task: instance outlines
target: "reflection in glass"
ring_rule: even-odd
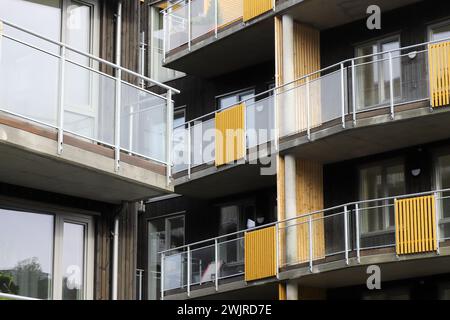
[[[79,224],[67,223],[65,221],[63,232],[63,263],[62,296],[63,300],[78,300],[83,299],[84,295],[84,249],[85,227]]]
[[[53,231],[54,217],[50,215],[39,214],[17,211],[0,209],[0,292],[36,298],[43,299],[52,299],[52,290],[51,283],[53,275]]]

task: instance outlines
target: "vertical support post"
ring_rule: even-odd
[[[166,102],[166,141],[166,162],[167,160],[166,167],[166,181],[167,187],[170,183],[171,174],[172,158],[172,143],[173,137],[172,139],[173,131],[173,107],[172,96],[172,92],[170,89],[167,91]]]
[[[143,270],[139,270],[139,284],[138,286],[139,290],[139,294],[138,299],[141,300],[142,300],[142,284]]]
[[[215,2],[215,38],[219,37],[218,36],[218,0],[214,0]]]
[[[191,177],[191,169],[192,165],[191,152],[191,126],[190,122],[188,122],[187,139],[187,147],[188,165],[188,179],[192,178]]]
[[[275,133],[274,140],[275,152],[279,150],[279,139],[280,135],[279,126],[279,113],[278,94],[278,89],[274,87],[273,92],[273,96],[274,116],[274,131],[275,129],[274,135]]]
[[[392,56],[392,52],[389,52],[388,57],[389,55],[389,76],[390,82],[389,80],[390,86],[390,115],[392,120],[394,120],[394,93],[393,74]]]
[[[219,289],[219,264],[218,266],[219,260],[218,240],[219,239],[215,238],[215,244],[214,242],[215,252],[215,290],[218,291]]]
[[[164,11],[163,14],[163,63],[165,63],[166,59],[166,42],[168,42],[170,38],[170,37],[167,31],[168,29],[167,25],[168,23],[167,19],[168,19],[167,15],[167,11]]]
[[[346,265],[349,265],[349,253],[348,234],[348,209],[346,204],[344,207],[344,227],[345,251],[345,255]]]
[[[164,271],[165,265],[164,267],[165,257],[165,253],[161,253],[161,265],[160,280],[161,296],[161,300],[164,300],[164,278],[165,276]]]
[[[342,126],[345,130],[345,78],[344,71],[345,73],[344,63],[342,63],[340,64],[341,68],[341,104],[342,122]]]
[[[353,125],[356,126],[356,84],[356,78],[355,65],[355,61],[353,58],[351,62],[352,78],[352,105],[353,121]]]
[[[115,145],[115,171],[118,172],[120,168],[120,133],[121,97],[121,69],[117,67],[116,72],[116,76],[115,99]],[[123,1],[119,0],[117,10],[116,33],[116,46],[115,50],[116,56],[116,63],[120,68],[121,62],[121,41],[122,19],[122,2]]]
[[[275,234],[276,244],[276,256],[275,254],[276,262],[275,264],[276,268],[276,276],[278,280],[279,278],[279,274],[280,256],[280,247],[279,228],[279,224],[278,221],[275,225],[275,229],[276,235]]]
[[[308,222],[309,236],[309,266],[310,272],[313,272],[313,246],[312,227],[312,217],[310,214]]]
[[[188,246],[187,249],[187,293],[188,297],[190,297],[190,293],[191,279],[191,255],[190,246]]]
[[[118,298],[118,263],[119,257],[118,259],[119,249],[119,217],[117,214],[114,219],[114,224],[113,245],[113,253],[112,274],[112,300],[117,300]]]
[[[59,155],[62,154],[63,148],[64,120],[64,102],[65,96],[64,98],[65,86],[65,60],[66,50],[65,46],[61,46],[60,54],[59,84],[60,82],[59,93],[58,116],[58,134],[57,141],[58,145],[57,148],[57,152]]]
[[[434,193],[435,203],[435,210],[436,236],[436,245],[437,251],[436,251],[439,256],[440,252],[440,243],[439,241],[440,237],[439,222],[440,218],[439,211],[440,206],[438,206],[438,193],[436,192]]]
[[[357,202],[355,205],[355,211],[356,237],[356,248],[357,258],[357,262],[360,263],[360,232],[359,213],[359,205]]]
[[[306,79],[306,93],[307,111],[307,134],[308,140],[311,140],[311,115],[310,96],[310,80],[309,75]]]
[[[190,52],[191,48],[192,33],[192,29],[191,22],[192,24],[191,13],[191,0],[188,0],[188,49]]]

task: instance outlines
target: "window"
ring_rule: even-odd
[[[450,154],[441,154],[435,158],[434,162],[435,172],[435,189],[440,190],[450,188]],[[440,200],[437,201],[437,207],[439,212],[440,218],[440,234],[441,238],[450,238],[450,192],[446,191],[447,192],[441,192],[439,195]]]
[[[381,40],[362,45],[356,48],[356,57],[376,54],[376,55],[355,60],[356,64],[355,70],[356,76],[356,110],[360,110],[387,104],[390,100],[390,87],[389,54],[377,54],[382,52],[399,49],[400,45],[399,37],[392,37],[390,38]],[[401,62],[399,57],[400,51],[392,51],[392,74],[394,86],[394,101],[401,96]]]
[[[239,91],[221,96],[217,98],[217,101],[218,109],[224,109],[235,105],[242,100],[250,99],[249,102],[248,103],[254,102],[254,99],[251,99],[255,94],[254,88],[249,90],[245,90]]]
[[[174,142],[173,147],[173,154],[174,172],[179,172],[186,169],[189,161],[187,151],[186,145],[187,139],[187,131],[185,126],[186,118],[186,111],[185,107],[181,107],[174,110],[174,117],[173,128],[174,126],[173,139]]]
[[[397,161],[380,163],[367,166],[359,170],[360,199],[365,200],[383,198],[403,194],[405,193],[405,181],[404,166],[398,159]],[[389,231],[393,229],[395,224],[394,209],[392,205],[393,201],[382,200],[384,201],[371,202],[362,206],[360,211],[361,233],[367,233],[385,231]]]
[[[450,38],[450,23],[449,21],[445,21],[445,22],[434,25],[429,28],[429,37],[430,41],[434,41],[436,40],[438,41]]]
[[[93,240],[94,242],[92,218],[79,215],[34,213],[25,211],[0,209],[0,292],[42,299],[69,299],[73,300],[86,299],[92,299],[93,295]]]
[[[160,296],[160,290],[161,258],[158,252],[183,246],[185,242],[185,219],[184,215],[176,215],[168,217],[155,219],[148,222],[149,234],[149,251],[148,266],[149,270],[148,283],[148,300],[157,300]],[[186,278],[185,269],[180,267],[184,263],[179,260],[184,258],[183,254],[176,254],[173,252],[165,259],[166,271],[172,265],[180,272],[170,272],[170,277],[165,277],[165,289],[178,288],[184,284]]]
[[[156,6],[152,6],[150,9],[150,47],[149,54],[150,54],[149,61],[150,61],[149,68],[150,68],[149,73],[151,78],[157,80],[161,82],[165,82],[180,77],[184,76],[184,73],[173,70],[162,66],[163,62],[163,43],[164,39],[163,20],[163,15],[160,11],[162,10]]]

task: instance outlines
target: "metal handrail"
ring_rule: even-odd
[[[158,254],[166,254],[169,252],[177,250],[179,251],[185,248],[198,245],[203,243],[212,242],[219,240],[223,238],[232,236],[261,229],[299,219],[334,210],[341,208],[353,206],[357,204],[359,205],[372,202],[398,199],[402,199],[427,195],[436,193],[449,192],[450,188],[435,190],[430,191],[417,193],[399,195],[380,198],[371,199],[349,202],[343,204],[309,212],[310,213],[300,214],[294,217],[289,218],[273,222],[239,231],[195,242],[174,248],[169,249],[158,252]],[[366,209],[360,207],[360,210]],[[343,215],[343,212],[339,213]]]
[[[360,56],[343,60],[339,62],[320,69],[307,74],[297,78],[296,79],[278,86],[254,95],[248,98],[241,100],[235,104],[221,109],[210,112],[178,125],[173,129],[188,125],[205,117],[221,112],[229,108],[231,108],[237,105],[242,104],[259,97],[263,95],[271,94],[275,95],[277,91],[285,87],[296,83],[328,70],[339,67],[343,64],[354,62],[358,60],[382,55],[385,54],[402,51],[428,45],[445,41],[450,41],[450,37],[438,40],[434,40],[417,44],[407,46],[395,49],[388,50],[377,53]],[[306,85],[303,83],[288,89],[291,90]],[[360,65],[367,64],[367,62],[363,63],[354,63],[354,68]],[[389,60],[389,58],[385,58],[382,60],[372,61],[369,63],[379,62],[385,60]],[[427,49],[416,52],[418,53],[425,52],[428,50]],[[412,52],[405,54],[400,55],[402,56],[410,54]]]

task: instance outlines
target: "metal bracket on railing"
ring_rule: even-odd
[[[359,205],[357,202],[355,205],[355,219],[356,237],[356,246],[357,262],[360,263],[361,263],[360,258],[360,234],[359,215]]]
[[[388,53],[389,61],[389,68],[390,86],[390,116],[393,121],[394,119],[394,93],[393,74],[392,56],[392,52],[390,52]]]
[[[65,75],[65,68],[66,50],[65,46],[61,46],[60,57],[60,69],[59,76],[60,80],[58,108],[58,121],[57,148],[57,152],[60,156],[63,151],[63,147],[64,125],[64,107]]]
[[[348,209],[346,204],[344,207],[344,233],[345,251],[345,257],[346,265],[349,265],[349,252],[348,233]]]
[[[311,115],[310,96],[310,80],[309,76],[307,77],[306,78],[306,91],[307,109],[307,136],[308,140],[311,140],[311,120],[310,113]]]
[[[161,271],[160,275],[161,277],[160,281],[161,295],[161,300],[164,300],[164,279],[165,275],[164,270],[165,254],[163,253],[161,253]]]
[[[313,271],[313,246],[312,227],[312,217],[310,214],[308,222],[309,234],[309,269],[312,274]]]
[[[344,84],[345,78],[344,74],[345,70],[344,65],[345,64],[341,63],[341,103],[342,121],[342,127],[345,129],[345,88],[345,82]]]

